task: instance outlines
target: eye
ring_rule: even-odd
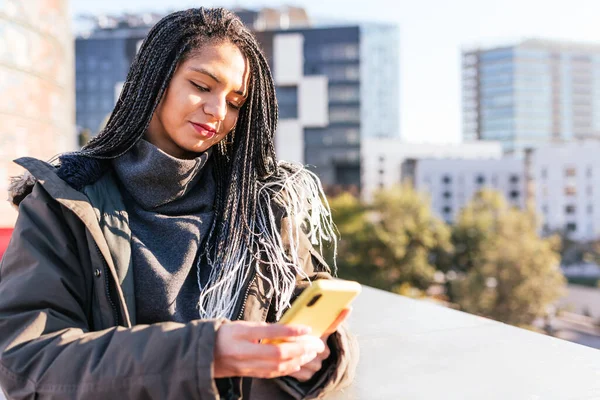
[[[195,83],[196,82],[190,81],[191,84],[197,89],[202,92],[208,92],[210,91],[209,88],[203,86]]]
[[[241,108],[241,106],[239,105],[233,104],[235,103],[228,102],[228,104],[232,109],[236,110],[240,110]]]

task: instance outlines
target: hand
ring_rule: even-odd
[[[341,323],[347,318],[351,311],[351,308],[346,308],[340,313],[336,319],[326,331],[321,338],[324,348],[323,352],[318,352],[315,358],[302,366],[299,371],[290,374],[290,376],[301,382],[305,382],[311,379],[315,373],[321,370],[323,362],[330,356],[330,350],[327,344],[327,341],[330,335],[335,332]]]
[[[272,378],[291,374],[301,370],[302,365],[306,364],[324,350],[323,342],[317,337],[310,335],[310,328],[301,326],[288,326],[284,325],[239,321],[222,324],[217,333],[214,354],[214,374],[215,378],[238,376],[261,378]],[[278,339],[273,343],[259,343],[263,339]]]

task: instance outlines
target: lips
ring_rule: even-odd
[[[191,124],[194,128],[200,135],[201,136],[207,139],[214,137],[217,133],[215,129],[210,126],[206,124],[199,124],[191,122]]]

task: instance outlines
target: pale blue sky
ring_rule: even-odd
[[[400,29],[400,98],[401,110],[400,123],[402,136],[407,140],[422,142],[458,142],[461,136],[460,91],[460,49],[464,46],[513,43],[521,39],[533,37],[600,43],[600,0],[359,0],[296,0],[289,4],[305,7],[310,15],[316,17],[333,17],[355,21],[379,21],[397,23]],[[287,3],[275,0],[200,1],[180,0],[161,1],[157,0],[71,0],[72,14],[105,12],[109,13],[151,11],[162,11],[202,6],[213,6],[259,8],[263,6],[276,7]]]

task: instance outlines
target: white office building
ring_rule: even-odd
[[[548,232],[553,231],[566,231],[572,239],[580,241],[592,240],[600,237],[600,141],[591,140],[587,141],[548,145],[537,149],[530,154],[530,172],[534,183],[533,190],[537,210],[544,220],[544,230]]]
[[[522,159],[512,158],[504,158],[502,159],[474,160],[429,159],[415,160],[412,165],[414,186],[418,191],[426,193],[430,196],[432,208],[438,216],[449,222],[454,221],[459,213],[478,191],[486,188],[496,190],[502,193],[510,205],[522,208],[526,205],[526,196],[525,165]]]
[[[422,159],[444,159],[451,163],[456,160],[466,159],[481,160],[499,160],[502,156],[502,145],[497,142],[473,142],[457,144],[430,144],[408,143],[398,139],[388,138],[365,138],[362,143],[361,150],[361,175],[362,189],[361,193],[364,200],[370,200],[376,190],[400,184],[404,178],[411,174],[410,167],[411,163],[406,161]]]

